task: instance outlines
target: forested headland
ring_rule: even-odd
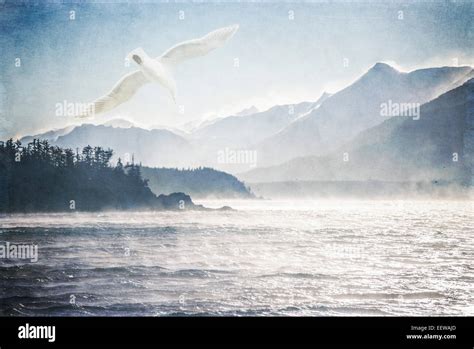
[[[223,198],[251,199],[255,197],[250,188],[240,181],[234,176],[225,172],[219,171],[211,168],[203,167],[188,169],[164,168],[158,168],[142,167],[142,176],[149,181],[149,186],[154,193],[168,194],[178,191],[183,191],[195,198],[214,198],[218,199]]]
[[[0,142],[0,212],[50,212],[75,210],[87,211],[137,209],[176,209],[199,208],[192,203],[190,196],[180,193],[175,193],[168,196],[161,195],[157,197],[148,186],[148,181],[142,178],[140,166],[133,163],[122,164],[120,158],[114,166],[110,162],[114,150],[88,146],[81,149],[68,149],[50,145],[48,141],[35,139],[26,145],[22,145],[20,141],[15,141],[11,139],[5,142]]]

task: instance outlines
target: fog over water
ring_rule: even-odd
[[[85,213],[64,214],[0,215],[0,243],[38,244],[38,263],[11,259],[2,261],[0,275],[1,315],[329,315],[474,315],[471,296],[474,271],[472,264],[474,245],[472,238],[473,201],[366,201],[358,200],[284,201],[249,200],[245,201],[202,201],[208,207],[230,205],[237,209],[232,211],[185,212]]]

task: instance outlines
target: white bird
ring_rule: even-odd
[[[170,93],[173,100],[176,104],[176,84],[172,74],[172,69],[176,64],[189,59],[205,55],[211,51],[224,45],[235,33],[239,27],[238,25],[233,25],[215,30],[200,38],[182,42],[172,47],[156,58],[149,57],[141,47],[134,50],[127,55],[127,59],[132,60],[137,63],[140,69],[130,73],[121,78],[109,93],[89,105],[78,117],[88,117],[109,111],[128,100],[144,85],[150,82],[157,82],[167,89]]]

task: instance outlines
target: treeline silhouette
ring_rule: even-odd
[[[161,197],[157,198],[150,189],[146,180],[142,179],[140,167],[134,163],[123,165],[120,158],[115,166],[109,165],[114,150],[88,146],[79,151],[52,146],[45,140],[34,140],[23,147],[21,142],[10,140],[0,143],[0,212],[42,212],[76,210],[87,211],[94,211],[108,209],[163,208]],[[188,204],[192,204],[188,195],[181,194]],[[166,203],[173,204],[172,200],[168,197]]]

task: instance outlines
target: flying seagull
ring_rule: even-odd
[[[172,74],[172,69],[175,65],[192,58],[203,56],[215,49],[224,45],[235,33],[239,27],[237,24],[212,31],[203,37],[182,42],[172,47],[156,58],[149,57],[142,48],[137,48],[128,54],[127,58],[134,61],[139,67],[139,69],[126,75],[121,78],[107,95],[103,96],[92,103],[77,117],[87,117],[106,112],[111,110],[130,99],[143,85],[152,82],[156,82],[160,84],[169,91],[174,102],[176,103],[176,84]]]

